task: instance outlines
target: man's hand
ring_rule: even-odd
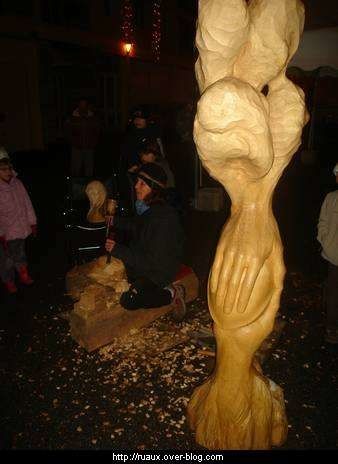
[[[105,243],[105,248],[107,252],[111,253],[115,246],[116,242],[113,240],[108,238]]]

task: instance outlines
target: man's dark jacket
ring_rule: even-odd
[[[159,286],[163,287],[173,282],[182,262],[184,235],[177,212],[165,202],[159,202],[151,205],[150,208],[141,215],[132,218],[118,217],[114,218],[114,226],[118,229],[131,231],[132,237],[129,246],[116,244],[112,252],[113,256],[121,260],[124,264],[127,270],[128,275],[132,275],[136,278],[147,278]]]

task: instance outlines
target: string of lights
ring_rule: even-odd
[[[152,19],[152,51],[156,61],[160,61],[161,45],[161,0],[153,0]]]
[[[121,18],[122,16],[121,29],[121,33],[123,43],[133,44],[134,40],[134,11],[133,4],[132,0],[123,0],[122,5]]]

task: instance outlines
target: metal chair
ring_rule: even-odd
[[[86,217],[88,210],[88,200],[85,193],[85,189],[89,179],[84,177],[76,178],[67,176],[66,181],[67,185],[66,192],[67,190],[65,206],[63,214],[64,218],[64,226],[66,234],[66,247],[69,266],[71,266],[83,264],[96,258],[103,253],[103,249],[106,227],[105,223],[93,224],[87,222]]]

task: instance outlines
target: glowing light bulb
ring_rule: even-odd
[[[130,54],[132,50],[133,44],[131,43],[125,43],[124,46],[124,50],[126,55],[130,55]]]

